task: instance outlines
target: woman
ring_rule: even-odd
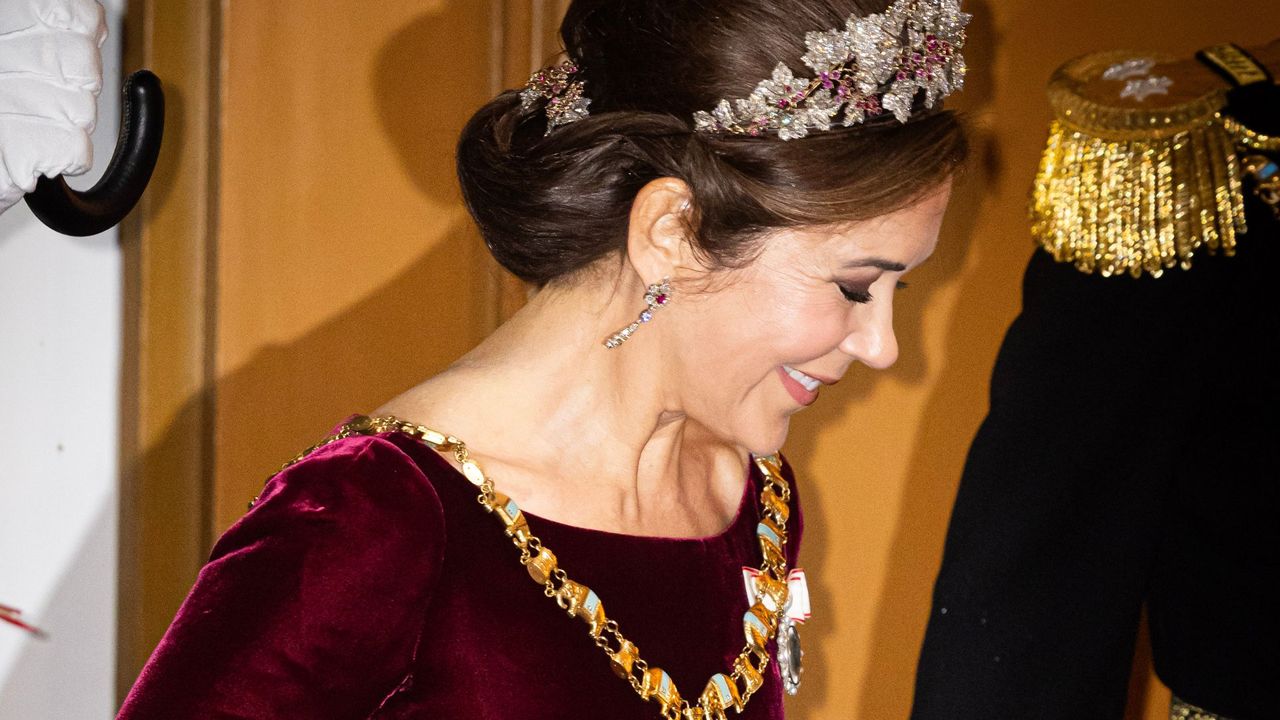
[[[963,77],[959,48],[966,19],[951,0],[900,0],[890,8],[857,0],[709,0],[678,2],[576,0],[561,31],[570,62],[536,73],[522,93],[506,92],[476,113],[458,144],[458,170],[466,202],[499,262],[539,289],[523,310],[453,366],[364,417],[355,417],[271,480],[253,509],[221,539],[195,588],[126,702],[120,717],[495,718],[713,718],[732,706],[751,718],[783,717],[776,634],[789,628],[787,583],[803,525],[790,471],[772,457],[786,438],[788,420],[856,362],[883,369],[896,359],[890,304],[901,277],[931,254],[965,140],[957,120],[934,105]],[[785,69],[809,65],[813,81],[796,79]],[[750,595],[744,588],[743,567],[754,569]]]

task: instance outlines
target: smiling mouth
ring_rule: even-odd
[[[796,369],[783,364],[782,368],[786,374],[804,387],[807,391],[812,392],[816,390],[822,383],[822,381],[812,377]]]
[[[783,387],[793,400],[802,407],[806,407],[814,403],[819,395],[818,386],[822,384],[819,380],[788,366],[782,365],[775,369]]]

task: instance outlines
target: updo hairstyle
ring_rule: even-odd
[[[465,202],[497,262],[522,279],[539,287],[625,249],[630,208],[640,188],[656,178],[673,177],[688,183],[694,199],[686,223],[696,253],[712,267],[733,267],[751,261],[764,235],[774,230],[861,220],[902,209],[939,184],[963,161],[969,149],[962,123],[951,111],[921,112],[902,125],[888,113],[867,124],[818,132],[796,141],[694,133],[692,113],[713,108],[721,98],[743,98],[781,62],[801,73],[806,32],[842,27],[850,14],[865,15],[885,9],[885,0],[573,0],[559,30],[568,56],[579,65],[591,116],[546,133],[545,105],[542,101],[523,111],[518,90],[506,91],[480,109],[465,126],[457,150],[457,169]]]

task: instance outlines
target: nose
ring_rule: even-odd
[[[892,303],[884,303],[871,306],[872,315],[858,318],[855,326],[840,344],[840,349],[855,360],[874,369],[887,369],[895,363],[898,357],[898,346],[893,326]]]

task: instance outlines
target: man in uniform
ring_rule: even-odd
[[[1231,45],[1204,50],[1197,62],[1113,52],[1074,60],[1055,75],[1049,94],[1058,115],[1036,186],[1034,232],[1041,244],[1025,273],[1023,310],[1008,332],[993,372],[990,412],[971,447],[951,520],[917,677],[913,720],[1097,720],[1123,717],[1139,619],[1146,608],[1157,673],[1176,695],[1172,718],[1274,720],[1280,710],[1280,457],[1273,449],[1279,426],[1280,374],[1267,346],[1280,337],[1276,275],[1280,272],[1280,93],[1267,66],[1280,67],[1280,43],[1249,54]]]

